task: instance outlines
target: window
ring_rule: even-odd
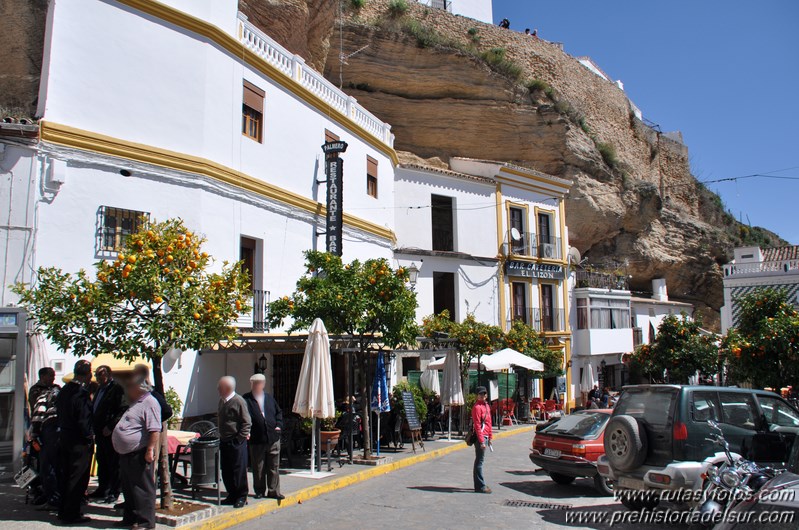
[[[377,160],[371,157],[367,156],[367,194],[372,197],[377,198],[378,196],[378,165]]]
[[[589,329],[588,308],[588,298],[579,298],[576,300],[577,310],[577,329]]]
[[[766,396],[758,396],[758,400],[766,420],[770,426],[799,427],[799,414],[785,402],[783,400]]]
[[[511,248],[511,253],[518,255],[526,255],[525,234],[525,209],[517,207],[509,207],[509,221]]]
[[[599,298],[592,298],[590,308],[592,329],[628,329],[631,323],[629,302],[625,300],[618,300]]]
[[[432,233],[432,250],[441,251],[454,251],[454,229],[453,198],[436,195],[431,195]]]
[[[705,422],[709,420],[718,421],[721,416],[718,403],[716,397],[716,392],[711,392],[699,391],[693,393],[692,410],[692,417],[695,422]]]
[[[752,395],[743,393],[723,392],[719,393],[721,403],[722,413],[722,423],[729,424],[741,428],[751,430],[755,430],[756,422],[756,410],[754,400]]]
[[[555,330],[558,319],[555,317],[554,300],[554,289],[552,284],[540,284],[541,296],[541,317],[542,331],[551,331]]]
[[[520,320],[528,324],[532,324],[529,320],[529,314],[527,300],[527,284],[524,282],[512,282],[511,286],[512,296],[512,310],[513,320]]]
[[[100,209],[100,239],[98,247],[102,253],[117,253],[124,247],[127,237],[131,234],[139,231],[143,224],[149,220],[149,214],[144,212],[102,206]]]
[[[451,319],[456,320],[455,303],[455,277],[454,273],[442,272],[433,272],[434,291],[433,295],[434,313],[439,314],[444,311],[448,311]]]
[[[538,220],[538,225],[539,243],[544,244],[552,244],[551,223],[551,215],[547,213],[543,213],[539,212],[537,216]]]
[[[246,80],[243,83],[242,130],[242,134],[258,142],[262,142],[263,116],[263,112],[265,92]]]

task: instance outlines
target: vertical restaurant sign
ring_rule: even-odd
[[[322,149],[326,156],[326,164],[325,169],[327,182],[326,221],[326,251],[338,256],[342,256],[343,220],[343,159],[338,155],[346,151],[348,144],[342,141],[333,141],[322,144]]]

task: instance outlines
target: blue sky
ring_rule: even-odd
[[[792,243],[799,244],[799,224],[796,213],[799,192],[799,104],[799,0],[672,0],[664,3],[641,0],[493,0],[495,22],[508,17],[512,29],[537,28],[540,37],[564,43],[566,51],[575,56],[588,55],[613,78],[622,80],[629,96],[642,111],[644,117],[660,125],[663,131],[681,130],[689,148],[693,173],[702,181],[768,172],[795,167],[773,175],[798,177],[793,180],[754,178],[710,185],[737,218],[774,230]]]

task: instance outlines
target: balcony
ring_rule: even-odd
[[[614,290],[629,290],[628,276],[605,273],[584,271],[576,271],[576,288],[590,288]]]
[[[513,257],[529,257],[543,259],[562,260],[562,250],[561,239],[556,237],[532,233],[521,233],[514,231],[509,231],[506,237],[505,250],[506,255]]]
[[[291,53],[248,21],[244,14],[238,13],[239,23],[238,36],[242,44],[272,66],[326,103],[332,108],[353,121],[375,138],[389,147],[393,147],[394,139],[390,125],[380,120],[358,103],[355,98],[346,94],[312,68],[306,65],[303,57]]]
[[[637,327],[632,329],[633,335],[633,348],[637,348],[643,344],[643,332],[641,327]]]
[[[526,308],[528,309],[512,310],[508,319],[508,327],[510,327],[514,321],[521,320],[532,327],[538,332],[551,332],[564,331],[565,327],[565,315],[563,309],[554,309],[546,310],[539,308]]]
[[[737,264],[733,263],[724,265],[724,277],[727,278],[739,276],[755,276],[789,274],[799,274],[799,260],[785,260],[781,261],[769,261]]]
[[[253,290],[252,298],[249,301],[252,307],[251,313],[241,315],[234,325],[244,332],[256,333],[269,331],[266,325],[267,304],[269,304],[270,292],[262,290]]]

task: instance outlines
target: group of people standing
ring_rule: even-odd
[[[265,375],[256,373],[250,379],[251,390],[242,396],[236,393],[236,379],[230,376],[223,376],[217,384],[220,398],[218,410],[218,429],[220,441],[220,457],[222,476],[227,496],[221,503],[239,508],[247,504],[249,489],[247,477],[248,457],[253,476],[253,486],[256,499],[266,497],[281,500],[285,498],[280,491],[279,469],[280,455],[280,439],[283,426],[282,410],[272,396],[265,392]]]
[[[55,371],[48,367],[39,370],[39,379],[29,392],[31,408],[31,443],[38,451],[40,486],[34,503],[57,511],[59,520],[64,524],[84,524],[90,520],[83,512],[89,481],[92,456],[96,456],[98,487],[87,496],[102,503],[115,504],[121,492],[125,501],[114,506],[124,512],[118,526],[127,526],[137,530],[155,528],[155,487],[154,464],[157,460],[162,423],[173,413],[161,394],[153,392],[147,366],[136,366],[131,374],[116,381],[109,366],[99,366],[93,373],[90,361],[80,360],[74,365],[73,378],[62,388],[55,384]]]

